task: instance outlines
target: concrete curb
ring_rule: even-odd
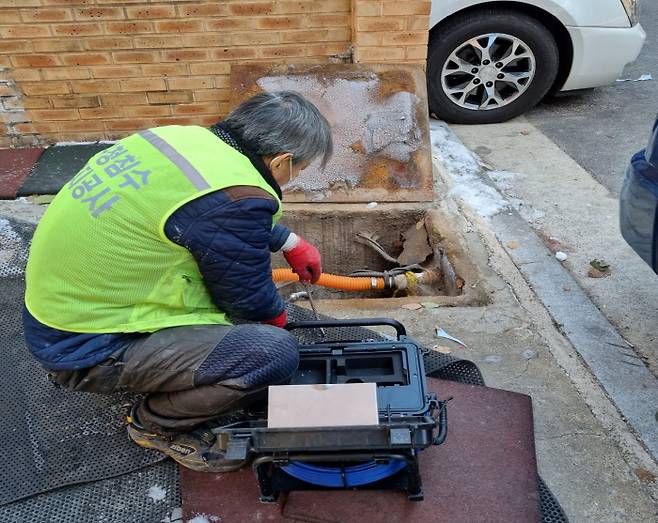
[[[658,456],[658,382],[651,372],[589,298],[571,274],[556,259],[526,221],[512,207],[506,199],[495,187],[479,164],[477,159],[444,124],[433,122],[433,143],[438,160],[443,163],[442,174],[453,188],[451,195],[473,210],[485,222],[547,310],[557,326],[592,372],[604,390],[655,460]],[[517,248],[511,249],[506,244],[512,240]]]

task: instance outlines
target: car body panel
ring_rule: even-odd
[[[639,54],[646,39],[646,34],[640,24],[632,26],[621,0],[433,0],[430,18],[430,27],[433,27],[449,16],[462,10],[484,4],[494,7],[496,3],[505,1],[539,8],[552,15],[563,24],[570,36],[573,50],[573,57],[565,83],[556,87],[558,91],[566,91],[590,88],[610,84],[621,74],[626,64],[635,60]]]
[[[593,27],[630,27],[630,21],[620,0],[475,0],[433,0],[430,18],[430,27],[434,27],[440,21],[453,14],[464,9],[486,3],[496,3],[504,1],[511,1],[521,4],[525,4],[540,8],[554,16],[566,26]]]
[[[573,59],[571,69],[565,84],[560,89],[564,91],[596,87],[614,82],[620,75],[627,64],[636,60],[640,53],[646,39],[646,34],[641,25],[638,24],[631,28],[567,27],[573,46]]]
[[[658,121],[657,121],[647,148],[634,155],[628,168],[620,197],[620,227],[623,237],[632,248],[658,273]]]

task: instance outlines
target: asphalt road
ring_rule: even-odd
[[[654,0],[640,0],[640,10],[641,22],[648,35],[646,44],[637,62],[627,65],[623,78],[637,78],[644,74],[653,74],[654,81],[617,83],[611,86],[596,89],[573,96],[548,99],[526,115],[530,121],[614,194],[619,194],[625,171],[632,154],[645,147],[653,123],[658,112],[658,2]]]

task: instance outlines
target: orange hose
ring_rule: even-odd
[[[380,290],[385,288],[384,278],[358,277],[342,276],[323,273],[316,284],[325,287],[349,291],[366,291],[376,289]],[[295,282],[299,281],[298,275],[293,273],[292,269],[273,269],[272,274],[274,282],[285,282],[283,281]],[[374,280],[376,287],[372,286]]]

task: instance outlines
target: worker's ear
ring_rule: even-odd
[[[292,153],[279,153],[281,154],[274,155],[269,162],[268,166],[271,172],[274,173],[282,172],[282,169],[288,170],[289,166],[289,162],[292,157]]]

